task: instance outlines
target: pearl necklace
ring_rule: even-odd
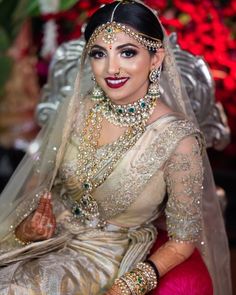
[[[144,98],[142,98],[135,102],[125,105],[118,105],[113,103],[108,97],[101,102],[103,116],[110,122],[115,125],[123,127],[128,127],[140,125],[145,125],[152,113],[156,105],[159,95],[155,96],[148,94],[146,94]]]

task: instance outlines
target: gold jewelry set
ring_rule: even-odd
[[[99,151],[98,140],[100,138],[101,128],[101,123],[104,117],[104,107],[102,102],[99,102],[91,109],[82,131],[76,130],[76,123],[75,121],[74,130],[70,141],[76,140],[75,145],[77,149],[76,170],[77,179],[81,186],[81,194],[71,201],[71,205],[73,216],[80,222],[85,223],[92,227],[100,228],[105,226],[106,222],[100,215],[98,203],[96,201],[91,195],[94,189],[103,183],[113,170],[118,161],[137,141],[141,136],[145,130],[144,125],[137,125],[130,127],[114,142],[106,146],[106,152],[102,154],[102,157],[97,157],[97,152]],[[106,169],[103,168],[105,164]],[[99,174],[99,177],[95,177]]]
[[[105,118],[110,122],[114,124],[122,127],[126,127],[145,124],[149,118],[155,107],[158,99],[160,95],[152,96],[148,94],[144,97],[135,102],[125,105],[119,105],[115,104],[109,99],[104,100],[103,107],[103,113]]]
[[[103,227],[106,223],[100,215],[98,203],[93,199],[91,194],[94,189],[103,183],[113,170],[119,159],[134,145],[144,132],[146,124],[152,113],[160,96],[159,87],[160,69],[154,69],[150,74],[149,78],[151,82],[147,93],[144,98],[141,98],[135,102],[127,105],[116,105],[111,101],[97,84],[94,77],[95,84],[92,93],[91,99],[97,102],[90,112],[86,120],[84,128],[82,132],[77,132],[75,127],[74,135],[78,142],[77,146],[77,166],[76,173],[78,176],[78,180],[81,185],[81,195],[72,200],[71,206],[74,217],[78,218],[80,222],[88,222],[90,226]],[[142,45],[149,50],[157,50],[162,46],[162,42],[158,39],[153,38],[135,31],[128,26],[114,22],[113,19],[116,8],[125,1],[120,1],[116,6],[111,17],[111,21],[98,27],[94,32],[85,47],[90,51],[98,36],[103,33],[102,38],[105,43],[110,44],[115,42],[117,33],[122,31],[137,41]],[[128,128],[121,137],[109,146],[103,158],[97,158],[96,155],[98,148],[98,141],[101,131],[101,123],[104,117],[110,122],[115,125]],[[112,160],[106,169],[102,169],[102,165],[112,157]],[[98,172],[104,170],[103,175],[96,181],[96,176]],[[121,68],[119,68],[116,75],[119,76],[121,72]]]
[[[155,51],[162,47],[162,42],[160,39],[154,38],[142,33],[136,31],[127,25],[115,22],[116,21],[110,21],[105,24],[103,24],[95,29],[86,46],[86,50],[87,49],[89,53],[91,49],[97,38],[102,34],[102,39],[105,43],[110,45],[114,43],[117,39],[117,38],[116,34],[122,32],[123,32],[135,40],[145,48],[151,51]]]
[[[135,269],[131,271],[126,273],[122,276],[119,278],[115,280],[115,285],[119,286],[123,295],[142,295],[152,290],[157,286],[158,280],[158,279],[155,272],[153,268],[150,264],[143,262],[139,262],[141,263],[138,263]]]
[[[159,69],[155,69],[151,71],[149,77],[150,83],[147,94],[133,103],[122,105],[113,103],[105,94],[101,88],[95,83],[92,93],[91,99],[94,101],[98,101],[102,107],[103,112],[103,116],[111,123],[123,127],[128,127],[140,125],[145,125],[153,111],[156,105],[157,101],[160,97],[160,92],[159,83],[161,71],[161,66]],[[119,67],[119,73],[121,70]]]

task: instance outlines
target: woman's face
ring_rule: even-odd
[[[97,38],[95,43],[92,47],[90,53],[90,60],[93,73],[98,84],[112,101],[117,104],[125,104],[133,102],[146,95],[149,84],[149,74],[152,69],[157,67],[161,64],[162,58],[159,53],[151,55],[148,50],[141,46],[138,42],[127,35],[123,32],[116,33],[116,41],[110,45],[105,43],[102,39],[102,34]],[[120,73],[118,77],[117,77],[116,73]]]

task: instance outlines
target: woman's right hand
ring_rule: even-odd
[[[56,226],[56,222],[55,217],[53,213],[51,198],[51,193],[47,192],[40,198],[38,208],[24,220],[20,224],[15,230],[15,234],[18,239],[23,242],[31,242],[45,240],[51,238],[54,233]]]

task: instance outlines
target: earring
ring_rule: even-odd
[[[160,94],[159,84],[161,72],[161,65],[158,69],[154,69],[150,72],[149,76],[150,84],[148,90],[148,94],[153,97],[159,96]]]
[[[103,90],[101,88],[97,83],[94,76],[92,76],[92,80],[94,81],[94,87],[93,87],[91,99],[94,101],[103,101],[105,99],[105,95]]]

